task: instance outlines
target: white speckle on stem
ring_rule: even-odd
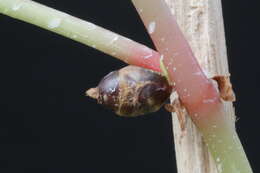
[[[222,164],[220,162],[218,165],[217,163],[217,168],[219,173],[222,173],[223,169],[222,168]]]
[[[118,40],[119,37],[117,36],[115,36],[110,42],[109,44],[113,44],[114,42]]]
[[[74,39],[78,37],[78,36],[74,34],[73,33],[72,38],[74,38]]]
[[[51,19],[48,23],[48,27],[52,29],[56,28],[60,26],[61,20],[60,18],[55,18]]]
[[[156,23],[153,21],[149,23],[148,28],[148,33],[150,34],[154,33],[156,27]]]
[[[217,162],[220,162],[220,158],[218,156],[216,159]]]
[[[12,8],[13,11],[16,11],[20,9],[22,5],[22,3],[17,3],[13,5]]]
[[[193,75],[196,75],[199,76],[204,74],[200,71],[193,73]]]
[[[163,61],[164,57],[164,55],[161,55],[160,58],[161,61]]]
[[[164,42],[165,40],[165,38],[163,36],[161,39],[161,42]]]
[[[144,59],[148,59],[148,58],[152,57],[152,54],[150,54],[145,56],[144,55]]]
[[[216,100],[214,99],[205,99],[204,98],[203,103],[207,104],[208,103],[212,103]]]
[[[175,67],[173,67],[173,71],[176,71],[178,69]]]
[[[145,59],[152,57],[153,53],[151,49],[145,46],[143,46],[142,50],[144,54],[143,57]]]
[[[86,22],[87,26],[88,31],[89,30],[93,30],[97,28],[98,27],[94,24],[89,22],[83,21]]]

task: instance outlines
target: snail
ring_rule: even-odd
[[[86,95],[97,100],[98,103],[103,105],[113,110],[117,115],[127,117],[134,117],[145,114],[157,111],[162,107],[171,94],[172,88],[169,84],[166,78],[160,74],[147,69],[135,66],[129,65],[119,70],[111,72],[102,79],[96,88],[92,88],[86,91]]]

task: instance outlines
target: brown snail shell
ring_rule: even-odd
[[[164,103],[169,97],[171,93],[172,88],[168,83],[166,78],[159,74],[150,70],[130,65],[119,70],[111,72],[102,79],[97,87],[89,89],[86,94],[91,97],[97,99],[98,103],[103,105],[114,110],[116,114],[120,116],[133,117],[144,114],[157,111]]]

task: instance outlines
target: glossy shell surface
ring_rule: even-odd
[[[116,114],[121,116],[132,117],[148,113],[157,111],[164,103],[169,97],[171,93],[171,87],[168,83],[165,77],[159,74],[146,69],[134,66],[128,66],[117,71],[114,71],[105,76],[100,82],[98,86],[99,95],[98,99],[98,103],[102,104],[114,110]]]

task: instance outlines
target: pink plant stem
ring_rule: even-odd
[[[167,5],[160,0],[149,0],[149,4],[147,0],[133,0],[134,4],[138,9],[140,15],[157,49],[163,56],[163,62],[168,72],[168,76],[172,85],[175,85],[177,91],[183,103],[190,113],[192,117],[203,116],[195,114],[203,110],[212,109],[211,106],[215,107],[220,104],[220,100],[218,91],[213,85],[211,81],[206,77],[199,65],[191,50],[191,49],[179,28],[171,13],[168,9]]]
[[[169,8],[166,4],[164,0],[132,0],[148,31],[157,49],[162,56],[163,67],[167,72],[169,82],[176,87],[176,90],[183,104],[187,110],[192,120],[202,133],[204,139],[210,150],[212,155],[216,162],[220,173],[235,173],[239,172],[247,173],[251,173],[252,171],[249,164],[233,125],[225,115],[222,102],[218,91],[210,80],[206,77],[193,54],[191,49],[187,41],[178,26],[176,21]]]
[[[160,59],[161,55],[159,53],[152,49],[147,47],[147,46],[141,44],[134,41],[121,36],[123,38],[119,40],[118,44],[119,46],[117,47],[123,48],[118,55],[112,55],[125,62],[128,64],[130,64],[150,69],[154,71],[161,72],[160,65]]]

